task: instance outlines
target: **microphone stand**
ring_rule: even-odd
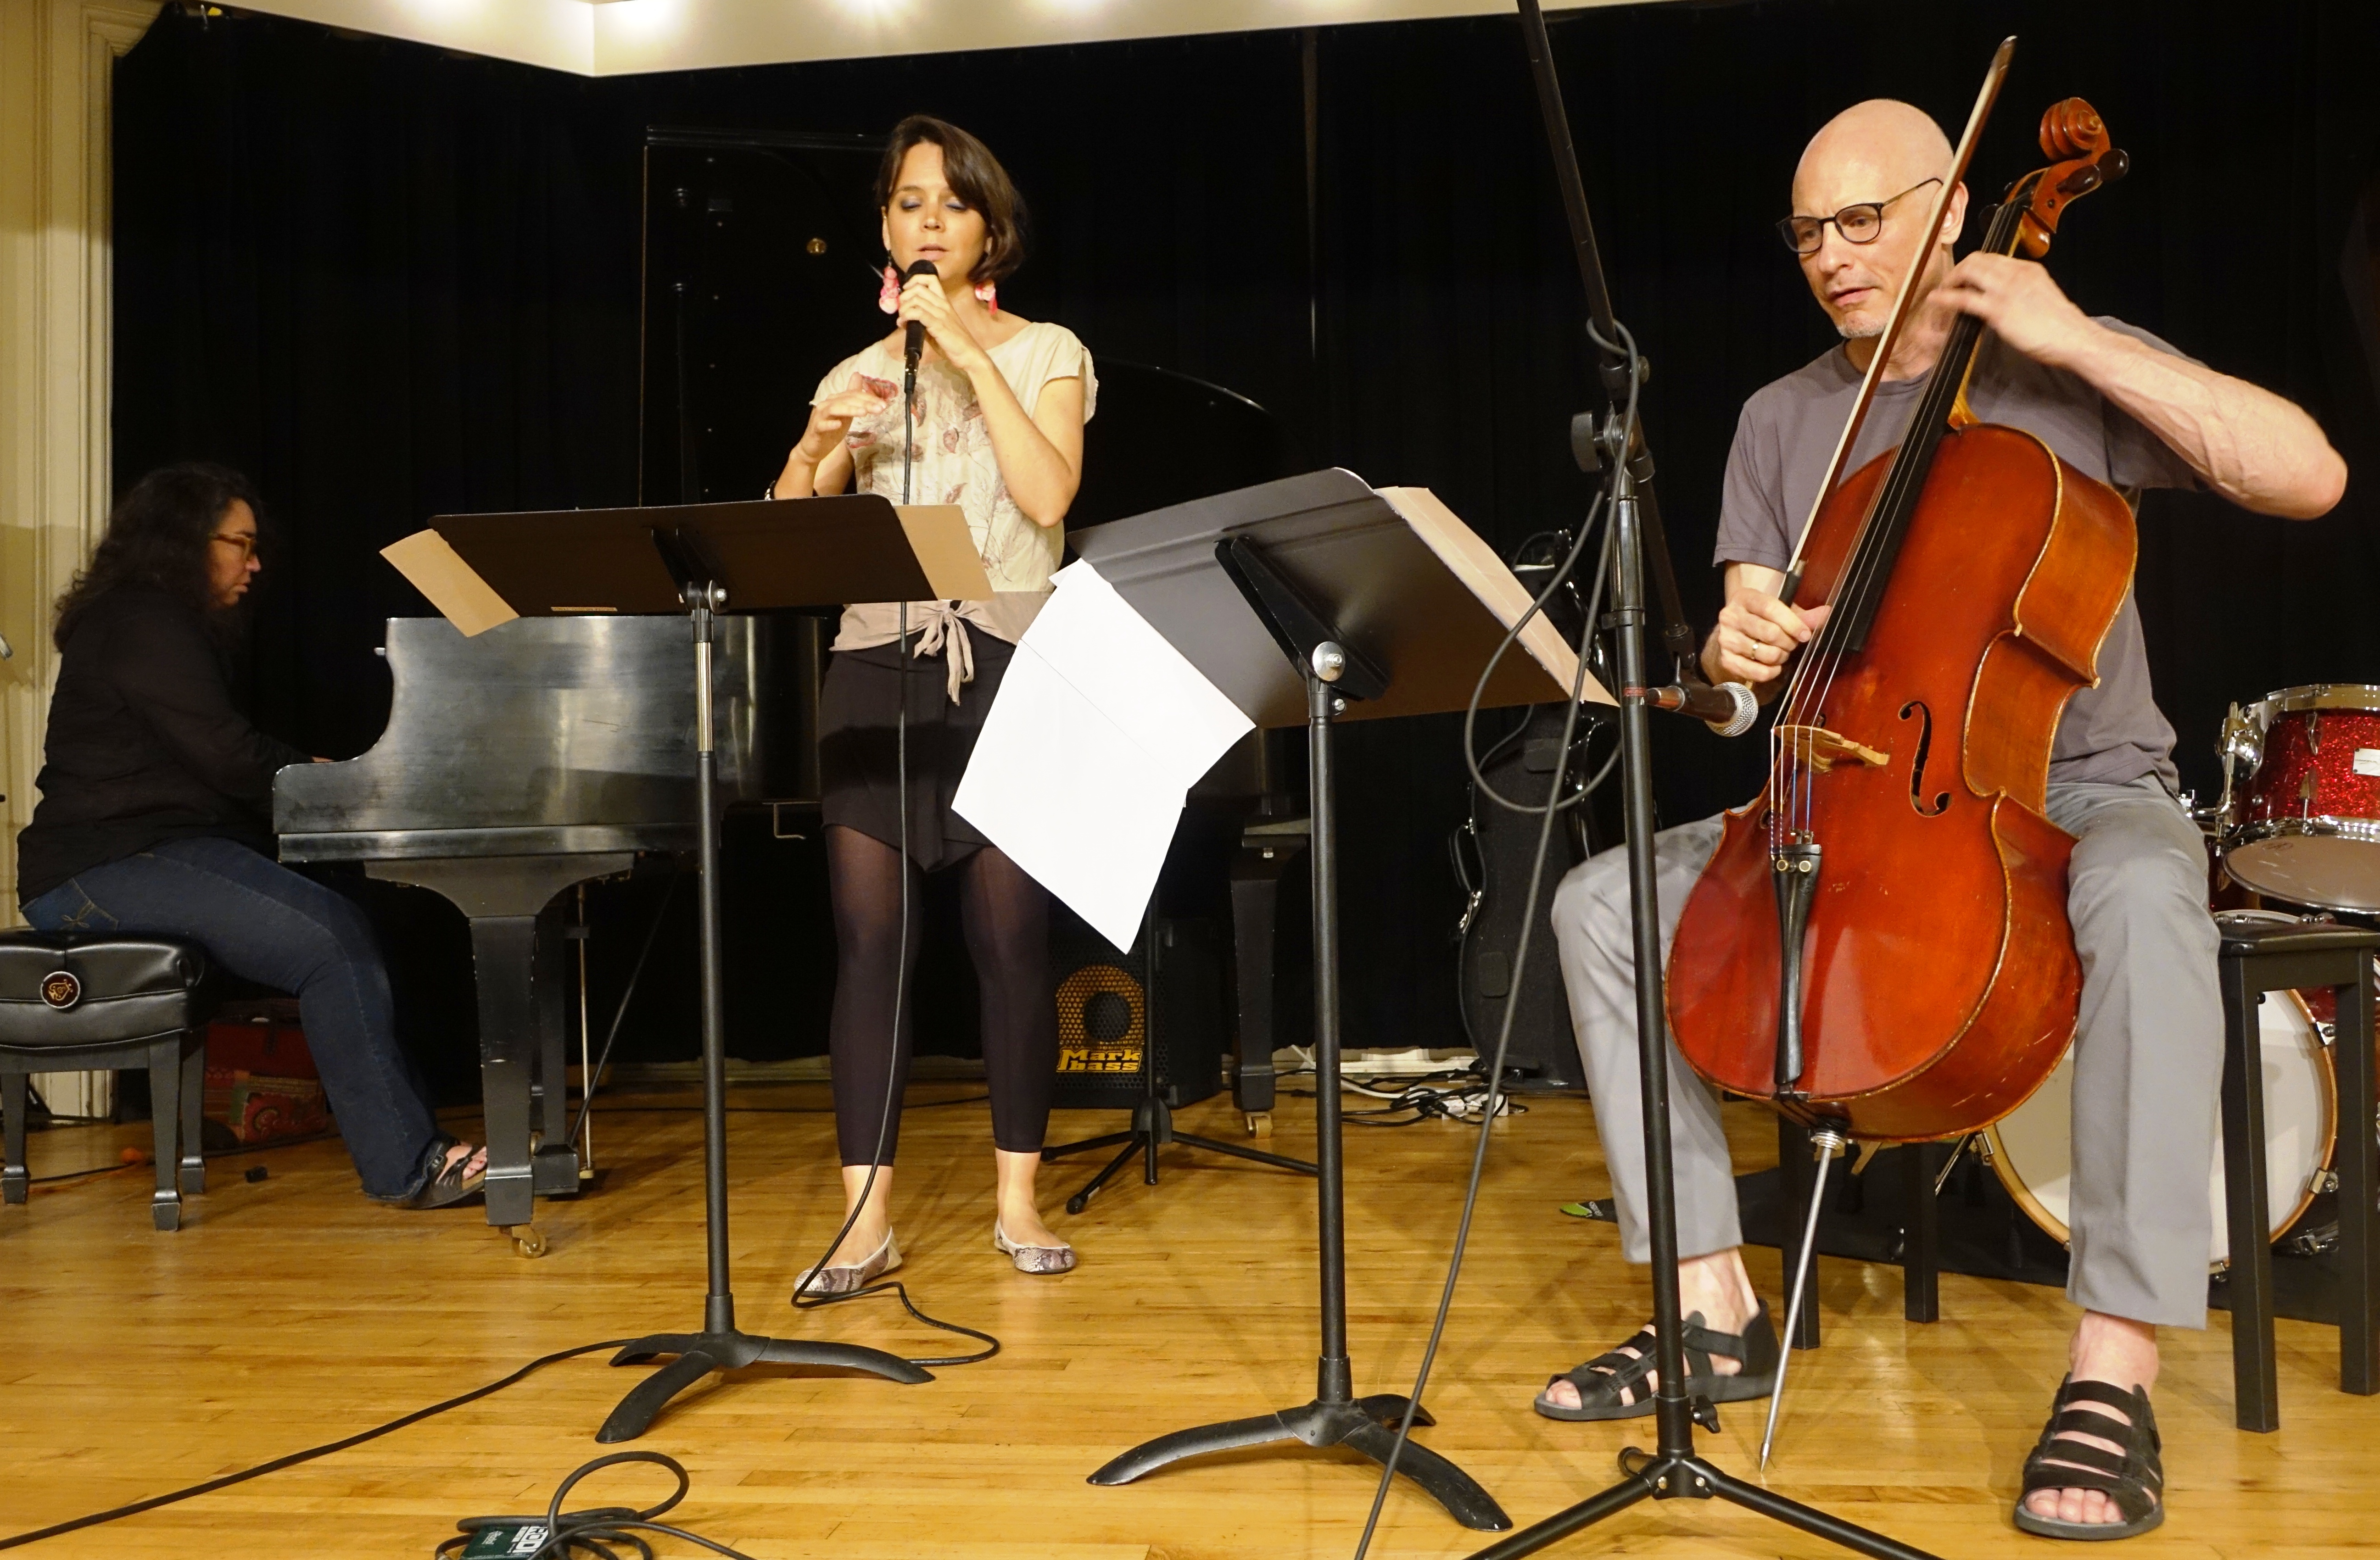
[[[1694,1427],[1718,1428],[1715,1405],[1685,1394],[1665,1009],[1645,679],[1645,566],[1664,584],[1665,641],[1676,655],[1682,615],[1670,610],[1674,589],[1665,542],[1637,468],[1651,466],[1639,451],[1612,449],[1609,456],[1620,462],[1612,504],[1613,610],[1606,620],[1615,633],[1621,696],[1621,771],[1629,859],[1656,1337],[1656,1450],[1627,1447],[1618,1457],[1623,1478],[1605,1490],[1484,1549],[1471,1560],[1517,1560],[1647,1499],[1720,1498],[1853,1552],[1885,1560],[1933,1560],[1926,1554],[1725,1473],[1697,1453]],[[1628,369],[1612,358],[1623,337],[1613,321],[1538,0],[1519,0],[1523,28],[1575,244],[1608,390]],[[1583,458],[1596,444],[1572,436]]]

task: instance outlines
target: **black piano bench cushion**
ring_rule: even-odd
[[[200,1025],[212,1006],[207,988],[210,962],[202,946],[186,940],[162,937],[119,936],[86,937],[18,930],[0,934],[0,1051],[50,1051],[123,1044],[166,1036]]]

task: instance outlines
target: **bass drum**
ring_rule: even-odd
[[[2269,992],[2259,1010],[2264,1076],[2268,1193],[2273,1239],[2277,1241],[2311,1207],[2333,1159],[2338,1121],[2337,1095],[2326,1033],[2315,1023],[2304,999],[2295,991]],[[1984,1133],[1989,1158],[1999,1179],[2033,1222],[2063,1244],[2070,1242],[2072,1054],[2070,1047],[2046,1082],[2021,1107]],[[2229,1259],[2225,1176],[2219,1146],[2210,1174],[2209,1198],[2214,1218],[2209,1262],[2218,1268]]]

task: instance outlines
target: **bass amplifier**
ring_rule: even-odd
[[[1050,961],[1056,989],[1058,1056],[1053,1104],[1058,1108],[1133,1109],[1143,1097],[1153,1068],[1157,1093],[1168,1107],[1176,1108],[1205,1099],[1221,1089],[1225,1034],[1225,968],[1214,923],[1201,918],[1148,918],[1131,950],[1120,950],[1054,900],[1050,908]]]

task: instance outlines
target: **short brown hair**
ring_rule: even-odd
[[[948,187],[984,219],[987,230],[985,254],[968,279],[976,283],[998,282],[1014,272],[1025,259],[1025,204],[1003,167],[981,140],[958,127],[927,115],[912,115],[896,125],[887,144],[877,180],[876,198],[880,211],[889,208],[904,161],[910,151],[920,143],[933,143],[941,150]]]

